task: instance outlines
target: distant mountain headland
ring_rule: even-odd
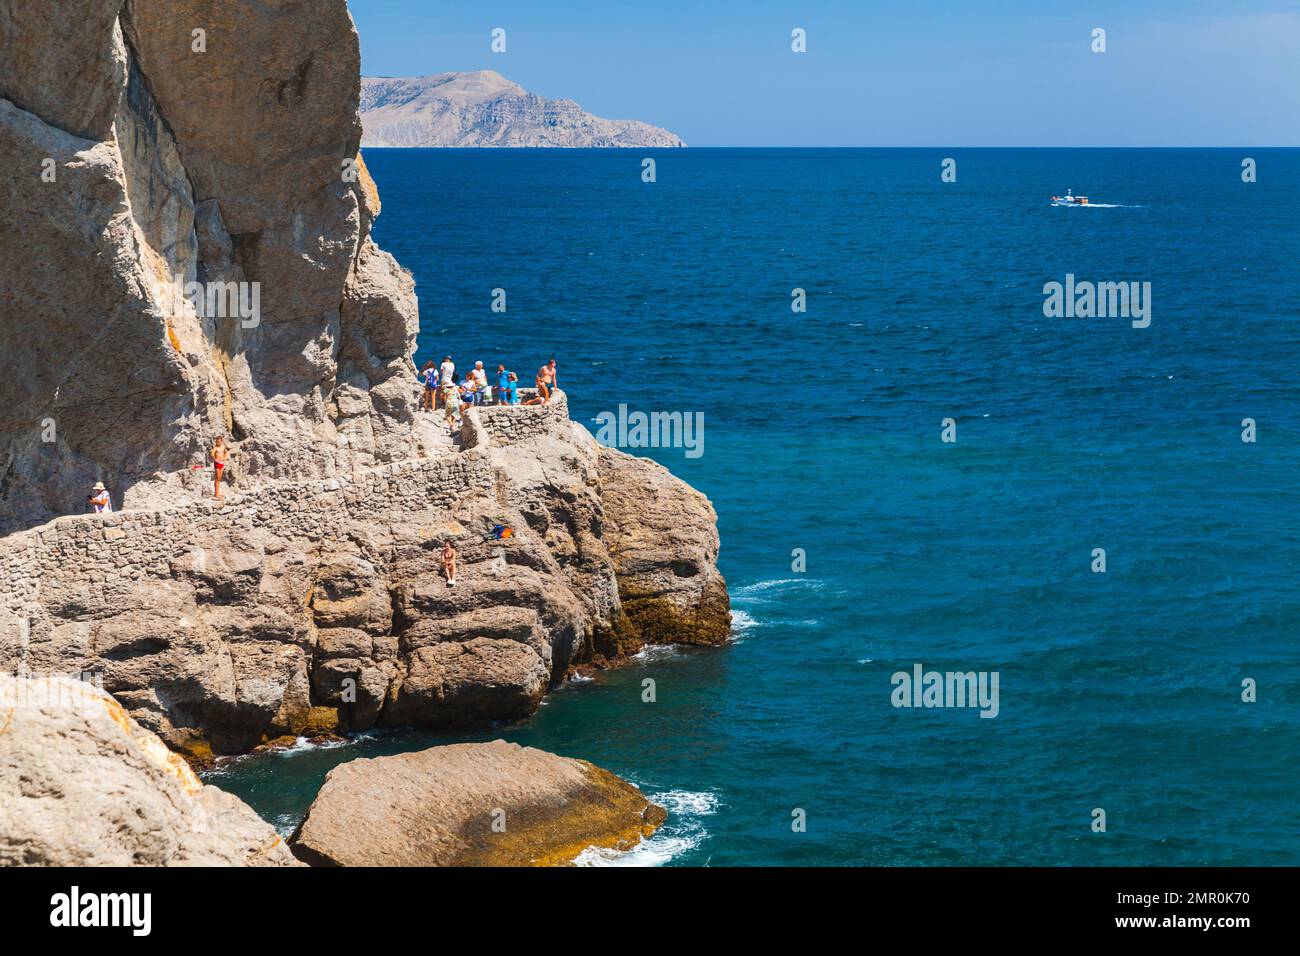
[[[603,119],[586,112],[572,99],[548,99],[529,92],[494,71],[450,72],[411,78],[363,77],[360,107],[364,130],[362,147],[682,147],[686,145],[675,133],[639,121]]]

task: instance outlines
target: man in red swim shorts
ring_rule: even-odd
[[[228,456],[228,452],[222,436],[217,436],[212,449],[210,453],[215,466],[214,489],[214,498],[218,499],[222,498],[221,487],[221,479]]]

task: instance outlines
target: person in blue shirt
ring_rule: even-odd
[[[509,374],[503,364],[499,364],[496,371],[495,388],[495,394],[496,404],[510,404],[510,392],[511,388],[509,378]]]

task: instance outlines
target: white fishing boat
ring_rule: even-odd
[[[1052,205],[1067,206],[1089,205],[1089,199],[1085,196],[1074,196],[1071,189],[1067,189],[1066,196],[1052,196]]]

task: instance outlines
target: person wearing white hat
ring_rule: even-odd
[[[111,498],[102,480],[93,486],[93,492],[88,498],[89,502],[92,506],[95,513],[105,513],[112,512]]]

